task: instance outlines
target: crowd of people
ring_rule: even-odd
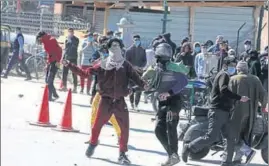
[[[210,106],[208,117],[210,121],[207,134],[198,138],[183,147],[182,160],[187,163],[189,153],[198,151],[204,147],[213,143],[220,131],[226,131],[224,135],[227,141],[226,154],[221,166],[231,166],[241,162],[242,156],[246,155],[248,164],[256,153],[251,148],[251,133],[253,122],[257,113],[258,107],[265,108],[267,103],[268,69],[268,47],[261,53],[252,48],[250,39],[244,42],[245,51],[239,55],[230,47],[228,41],[221,35],[217,35],[215,44],[210,40],[203,43],[196,42],[192,44],[186,36],[179,47],[172,41],[170,33],[163,34],[154,39],[150,47],[146,49],[141,46],[141,38],[138,34],[133,36],[133,45],[128,48],[125,47],[121,38],[121,33],[109,31],[105,36],[90,32],[83,39],[81,58],[78,52],[79,40],[74,34],[74,30],[70,27],[63,51],[55,38],[43,31],[39,32],[36,37],[37,42],[43,45],[47,55],[47,67],[46,82],[49,88],[49,100],[53,101],[59,97],[54,86],[54,79],[60,64],[63,63],[63,91],[67,91],[67,80],[68,70],[72,71],[74,84],[73,92],[77,93],[77,75],[80,76],[81,89],[80,93],[84,92],[85,79],[87,79],[86,93],[91,95],[91,102],[94,108],[94,117],[92,121],[92,133],[86,153],[86,157],[91,157],[98,144],[99,135],[103,125],[110,120],[117,132],[120,152],[118,161],[123,164],[131,163],[126,154],[129,135],[129,114],[124,97],[129,95],[132,108],[138,111],[142,91],[149,93],[158,92],[158,107],[155,131],[156,136],[168,154],[168,160],[161,166],[171,166],[181,162],[178,153],[178,146],[177,127],[179,120],[179,113],[181,109],[181,92],[188,83],[189,78],[202,80],[208,75],[209,68],[216,67],[217,73],[214,77],[211,94]],[[21,36],[19,31],[16,41],[17,48],[14,55],[22,59]],[[236,154],[233,159],[235,150]]]

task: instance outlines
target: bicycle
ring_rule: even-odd
[[[35,54],[34,52],[34,55],[33,55],[28,58],[27,57],[26,64],[30,72],[32,77],[36,78],[37,80],[44,77],[45,75],[46,60],[45,59],[46,53],[43,51],[42,51]],[[33,73],[34,75],[34,76],[32,75]]]

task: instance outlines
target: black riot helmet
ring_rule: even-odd
[[[170,45],[166,43],[162,43],[158,45],[157,45],[154,50],[155,56],[157,59],[157,61],[170,61],[172,57],[173,53],[172,49]]]

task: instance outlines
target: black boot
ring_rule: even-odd
[[[95,145],[89,144],[88,149],[87,147],[86,153],[85,153],[88,158],[90,158],[94,153],[94,151],[97,145]]]
[[[131,163],[127,156],[126,156],[125,152],[120,152],[120,157],[119,155],[118,162],[122,165],[130,165]]]
[[[171,157],[170,155],[167,161],[164,163],[160,165],[162,166],[171,166],[175,165],[180,162],[180,159],[178,155],[174,153],[173,155],[172,153]]]

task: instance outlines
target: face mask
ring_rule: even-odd
[[[235,74],[236,70],[236,68],[234,67],[228,67],[227,72],[231,75]]]
[[[136,42],[134,43],[137,48],[141,43],[141,41],[137,40],[138,41],[134,41]]]
[[[109,51],[111,54],[120,55],[121,55],[121,49],[118,45],[118,47],[113,47],[109,49]]]
[[[103,56],[104,58],[108,57],[109,54],[107,53],[103,53]]]
[[[244,45],[245,50],[249,50],[250,49],[250,45]]]
[[[88,37],[88,41],[90,42],[94,41],[94,38],[92,37]]]
[[[195,52],[200,52],[201,50],[201,48],[199,47],[195,47]]]

